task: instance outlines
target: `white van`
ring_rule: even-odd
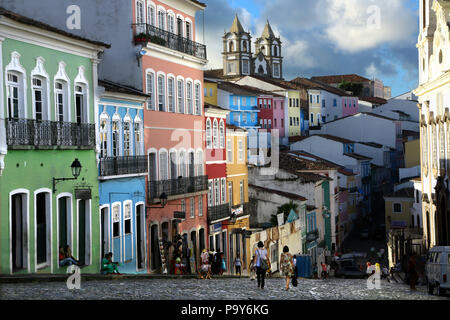
[[[435,289],[437,289],[437,295],[444,295],[446,290],[450,290],[450,246],[436,246],[429,250],[426,265],[426,277],[428,292],[429,294],[433,294]]]

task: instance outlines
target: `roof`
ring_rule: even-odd
[[[245,31],[240,22],[238,18],[238,16],[236,13],[234,20],[230,29],[230,32],[238,34],[245,33]]]
[[[230,111],[230,110],[220,106],[215,105],[205,102],[204,105],[205,110],[207,108],[214,108],[226,111]]]
[[[390,194],[385,196],[385,198],[414,198],[414,188],[405,188],[396,191]]]
[[[289,137],[289,141],[290,143],[295,142],[297,142],[302,140],[308,137],[306,136],[291,136]]]
[[[323,164],[324,166],[329,167],[326,169],[340,169],[344,168],[340,165],[315,155],[302,150],[300,151],[288,151],[288,153],[297,156],[303,157],[302,159],[306,161],[311,161],[317,163]],[[305,157],[315,159],[316,161],[305,159]]]
[[[206,4],[196,0],[186,0],[189,1],[200,6],[204,8],[206,8]]]
[[[315,134],[308,137],[312,137],[317,136],[330,140],[332,140],[338,142],[347,144],[348,143],[355,143],[354,141],[339,137],[331,135],[325,134]]]
[[[262,34],[261,38],[269,39],[271,38],[275,38],[275,36],[268,20],[267,21],[265,27]]]
[[[374,104],[382,105],[387,103],[388,101],[385,99],[377,97],[359,97],[359,100],[365,101]]]
[[[376,148],[382,148],[383,146],[383,145],[373,142],[357,142],[357,143],[365,145]]]
[[[407,136],[415,136],[419,137],[420,135],[420,133],[415,131],[409,130],[402,130],[402,134],[404,137]]]
[[[314,170],[330,170],[335,168],[330,167],[323,163],[316,163],[316,162],[300,158],[296,156],[285,153],[279,153],[279,168],[286,171],[298,176],[303,182],[316,182],[324,180],[328,180],[329,178],[316,173],[306,172],[301,172],[299,171]]]
[[[150,97],[150,96],[135,88],[123,85],[107,80],[99,80],[98,82],[99,86],[100,86],[104,87],[106,91],[110,92],[125,93],[123,94],[135,95],[143,97]]]
[[[330,84],[339,84],[345,81],[346,82],[360,83],[361,82],[367,82],[372,81],[364,77],[360,76],[356,74],[346,74],[342,75],[336,75],[316,76],[311,78],[311,79]]]
[[[355,153],[344,153],[344,155],[354,158],[358,160],[372,160],[373,158],[368,157]]]
[[[230,124],[227,123],[226,126],[227,129],[241,131],[246,132],[247,130],[241,127],[240,127]]]
[[[207,78],[213,78],[220,79],[224,77],[223,69],[211,69],[209,70],[205,70],[204,73],[204,77]]]
[[[352,96],[352,94],[347,92],[347,91],[334,87],[322,82],[316,80],[298,77],[292,80],[291,81],[291,82],[301,84],[309,88],[310,89],[317,89],[327,91],[331,93],[335,94],[339,96]]]
[[[242,86],[234,83],[228,82],[221,82],[219,83],[218,84],[218,89],[231,93],[235,95],[250,96],[255,96],[259,95],[259,94],[264,91],[259,90],[260,92],[259,93],[257,88],[246,86]],[[264,94],[270,94],[272,93],[265,92]]]
[[[338,169],[338,172],[346,176],[355,176],[356,174],[345,169]]]
[[[18,14],[0,7],[0,15],[24,24],[46,30],[52,32],[74,39],[87,42],[97,46],[101,46],[109,49],[112,45],[97,41],[91,40],[65,31],[57,28],[50,25]]]
[[[270,193],[274,193],[281,196],[288,198],[297,200],[301,201],[305,201],[308,200],[304,197],[297,194],[282,191],[274,189],[271,189],[254,185],[250,184],[247,185],[251,188],[252,188]]]
[[[266,77],[258,75],[253,75],[249,76],[252,77],[273,85],[278,86],[284,89],[291,90],[295,90],[306,89],[306,87],[302,87],[294,83],[291,83],[287,81],[276,79]]]

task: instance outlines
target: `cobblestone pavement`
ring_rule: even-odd
[[[326,280],[299,279],[298,287],[292,288],[288,291],[284,291],[284,279],[276,278],[266,280],[266,286],[264,290],[256,288],[256,281],[252,281],[248,278],[234,279],[215,279],[209,280],[187,279],[172,279],[128,280],[119,278],[112,281],[82,281],[80,290],[68,290],[65,282],[51,282],[0,284],[0,299],[33,299],[61,299],[65,300],[102,299],[135,300],[177,300],[181,299],[196,300],[246,300],[251,299],[266,300],[270,299],[281,300],[309,300],[313,299],[322,300],[385,300],[389,299],[449,300],[450,296],[440,297],[428,295],[424,286],[419,286],[416,292],[410,291],[407,285],[382,281],[380,289],[368,289],[365,280],[357,279],[339,279],[333,278]]]

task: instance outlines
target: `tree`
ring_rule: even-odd
[[[292,202],[291,200],[290,202],[283,205],[277,208],[277,214],[283,213],[284,215],[284,221],[286,221],[292,209],[293,210],[297,213],[298,205]],[[277,215],[272,215],[271,219],[271,223],[273,226],[277,226],[278,224],[278,222]]]
[[[344,81],[338,86],[338,88],[343,90],[352,92],[354,96],[361,96],[363,88],[363,84],[359,83],[355,83]]]

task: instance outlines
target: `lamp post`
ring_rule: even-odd
[[[56,193],[56,184],[61,181],[76,180],[80,174],[81,172],[82,166],[78,159],[77,158],[72,162],[71,167],[73,177],[71,178],[53,178],[53,193]]]

